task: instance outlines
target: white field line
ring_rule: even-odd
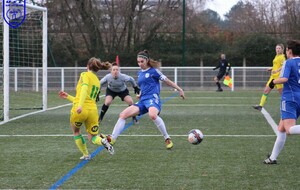
[[[225,104],[177,104],[167,103],[169,104],[164,104],[163,107],[196,107],[194,106],[203,107],[221,107],[225,106],[236,107],[249,107],[252,105],[248,104],[229,104],[231,103]],[[113,104],[115,105],[110,105],[110,107],[127,107],[126,104]]]
[[[71,134],[51,134],[47,135],[0,135],[0,137],[73,137],[73,135]],[[206,135],[203,137],[273,137],[276,135]],[[130,137],[160,137],[163,135],[121,135],[119,136]],[[187,137],[187,135],[171,135],[169,136],[178,137]],[[82,135],[85,136],[87,135]]]
[[[219,100],[226,99],[257,99],[257,97],[187,97],[187,99],[215,99],[213,100],[217,99]],[[270,97],[272,99],[277,99],[277,97]],[[267,98],[269,99],[269,97]]]
[[[277,135],[278,131],[277,126],[278,126],[268,112],[263,108],[262,108],[261,112],[269,124],[272,128],[275,134]]]
[[[49,111],[64,107],[72,105],[72,103],[67,103],[69,104],[66,104],[50,108],[49,108],[45,110],[41,110],[25,114],[9,119],[9,121],[3,122],[5,121],[0,122],[0,125],[4,124],[8,122],[23,118],[28,116],[40,113],[47,111]],[[100,98],[104,97],[106,95],[101,95]]]

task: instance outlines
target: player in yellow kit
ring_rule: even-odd
[[[59,96],[66,99],[70,100],[73,104],[71,111],[70,120],[70,124],[74,135],[74,139],[77,146],[83,155],[80,159],[84,160],[88,160],[91,158],[88,152],[85,140],[80,131],[81,126],[84,124],[88,135],[88,140],[94,144],[98,145],[102,145],[108,150],[110,154],[114,153],[113,147],[109,144],[106,138],[98,136],[99,131],[98,116],[98,111],[96,103],[96,98],[100,89],[100,82],[96,74],[97,71],[105,69],[106,70],[110,68],[111,64],[107,62],[103,63],[98,59],[94,57],[88,60],[87,67],[87,72],[82,72],[78,81],[76,89],[76,96],[74,97],[65,92],[61,91],[59,92]]]
[[[260,101],[260,104],[258,105],[253,106],[253,108],[259,110],[260,112],[262,108],[265,104],[267,100],[268,95],[271,91],[272,90],[269,86],[269,83],[274,79],[280,78],[279,77],[282,66],[286,59],[284,53],[284,45],[282,44],[277,44],[276,47],[276,55],[274,59],[273,60],[273,67],[267,70],[270,71],[271,71],[271,75],[267,83]],[[283,85],[281,84],[276,84],[275,86],[280,94],[281,96]]]

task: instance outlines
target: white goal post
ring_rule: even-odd
[[[3,35],[0,40],[0,71],[2,79],[0,86],[0,123],[6,122],[15,117],[18,117],[23,114],[27,114],[30,112],[36,111],[38,109],[30,109],[25,113],[21,113],[21,111],[13,115],[11,114],[12,104],[14,100],[11,96],[13,84],[11,82],[14,77],[15,73],[10,72],[11,68],[17,67],[21,67],[28,70],[18,75],[23,75],[24,89],[32,88],[25,85],[27,81],[37,77],[41,77],[41,83],[39,84],[41,89],[39,90],[41,94],[39,99],[40,111],[45,111],[47,108],[47,38],[47,8],[30,4],[26,4],[26,17],[23,23],[17,28],[10,27],[4,20],[2,15],[0,21],[0,31]],[[13,95],[18,96],[23,102],[27,101],[23,94]],[[2,13],[2,1],[1,4],[1,15]],[[33,96],[29,94],[28,96]]]

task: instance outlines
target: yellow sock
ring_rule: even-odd
[[[86,142],[82,135],[81,134],[77,136],[74,136],[74,139],[76,144],[78,148],[83,154],[85,156],[89,155],[88,154],[87,145],[86,147]]]
[[[263,94],[261,98],[260,103],[259,105],[263,107],[267,100],[268,96],[268,94]]]
[[[100,136],[96,135],[97,136],[93,136],[92,139],[93,144],[98,145],[102,145],[102,141],[101,143],[102,138]]]

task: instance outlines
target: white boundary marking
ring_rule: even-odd
[[[277,137],[278,130],[277,128],[278,126],[268,112],[263,108],[262,108],[261,112],[265,118],[272,128],[274,132],[276,135]]]
[[[47,111],[49,111],[64,107],[72,105],[72,103],[67,103],[69,104],[66,104],[50,108],[49,108],[45,110],[41,110],[25,114],[9,119],[9,121],[5,122],[4,121],[0,122],[0,125],[4,124],[8,122],[16,120],[22,118],[32,115],[40,113]],[[101,95],[100,98],[104,97],[106,95]]]
[[[73,135],[71,134],[52,134],[48,135],[0,135],[0,137],[73,137]],[[204,135],[204,137],[273,137],[276,135]],[[163,135],[121,135],[119,136],[132,137],[160,137]],[[187,135],[169,135],[172,137],[187,137]],[[87,135],[82,135],[85,136]]]

